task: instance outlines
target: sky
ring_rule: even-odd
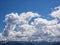
[[[54,24],[59,22],[60,23],[59,20],[60,20],[60,16],[59,15],[60,15],[60,0],[0,0],[0,32],[2,32],[2,35],[3,35],[2,37],[4,36],[5,33],[7,33],[8,34],[8,30],[21,30],[20,28],[23,27],[24,29],[21,29],[24,30],[24,29],[27,30],[27,28],[29,28],[29,30],[31,30],[31,33],[28,31],[26,35],[28,35],[29,34],[30,36],[32,36],[32,34],[36,34],[36,32],[39,32],[39,34],[36,35],[39,35],[40,33],[39,31],[34,31],[34,30],[42,30],[42,29],[40,29],[40,27],[42,28],[41,26],[45,26],[45,25],[42,25],[43,23],[47,25],[50,25],[51,27],[50,27],[49,30],[50,30],[50,28],[51,28],[51,30],[53,30],[54,31],[55,29],[52,29],[52,28],[56,28],[58,30],[60,29],[60,27],[58,26],[58,28],[57,27],[54,27],[54,26],[56,26],[56,24]],[[18,35],[20,32],[14,32],[14,31],[11,32],[11,31],[9,31],[9,32],[13,33],[11,34],[12,35],[12,38],[14,36],[16,37],[16,35]],[[54,32],[54,34],[51,33],[51,31],[50,31],[51,35],[54,35],[53,38],[55,35],[59,35],[60,34],[59,31]],[[22,22],[24,24],[20,27],[15,25],[20,25],[20,22]],[[36,20],[34,20],[35,18],[32,18],[32,17],[39,17]],[[56,32],[58,32],[58,34],[55,34]],[[36,24],[36,23],[39,23],[39,25]],[[32,22],[32,24],[28,24]],[[7,32],[3,30],[7,30]],[[5,36],[8,36],[9,37],[8,35],[5,35]],[[22,15],[22,16],[19,16],[19,15]],[[40,24],[40,22],[43,22]],[[46,27],[49,27],[49,26],[46,26]],[[24,40],[24,39],[21,39],[21,40]],[[59,25],[59,24],[57,24],[57,25]],[[51,25],[53,25],[53,27]],[[33,30],[32,28],[34,28]],[[15,20],[16,20],[16,23]],[[13,34],[16,34],[16,35]],[[7,16],[7,15],[9,15]],[[40,15],[38,16],[38,15]],[[33,22],[33,21],[35,21]],[[44,21],[46,21],[44,22]],[[45,23],[45,22],[47,22]],[[24,26],[26,26],[24,27]],[[10,29],[10,28],[12,28]],[[17,29],[17,28],[19,28]],[[39,28],[37,29],[37,28]],[[44,28],[44,29],[46,29]],[[17,33],[19,33],[17,34]],[[28,36],[30,38],[30,37]],[[41,39],[41,40],[43,40]],[[56,9],[55,9],[56,8]],[[25,15],[26,15],[26,16]],[[29,15],[29,16],[28,16]],[[58,16],[57,16],[58,15]],[[25,17],[24,16],[25,16]],[[21,21],[22,20],[22,21]],[[53,22],[53,23],[52,23]],[[46,23],[47,23],[47,24]],[[49,24],[48,24],[49,23]],[[13,24],[13,25],[12,24]],[[12,25],[12,26],[11,25]],[[41,26],[40,25],[41,25]],[[15,28],[14,27],[15,27]],[[8,28],[8,29],[7,29]],[[15,29],[16,28],[16,29]],[[25,29],[26,28],[26,29]],[[35,29],[36,28],[36,29]],[[59,28],[59,29],[58,29]],[[10,33],[9,33],[10,34]],[[43,35],[43,34],[42,34]],[[55,35],[54,34],[55,34]],[[10,36],[11,37],[11,36]],[[60,39],[60,38],[59,38]],[[56,39],[57,40],[57,39]]]
[[[60,0],[45,0],[47,1],[43,0],[0,0],[0,31],[3,30],[4,26],[5,25],[3,21],[5,17],[5,15],[10,13],[13,12],[15,13],[16,12],[19,14],[23,12],[29,12],[27,11],[36,12],[40,14],[44,16],[41,17],[46,18],[48,17],[46,16],[50,16],[48,14],[54,9],[51,9],[59,5],[60,5]],[[50,19],[52,19],[51,17]]]

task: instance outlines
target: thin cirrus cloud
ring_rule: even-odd
[[[41,18],[39,14],[37,13],[29,12],[25,13],[25,12],[20,14],[19,16],[18,13],[14,13],[8,14],[5,16],[5,22],[6,24],[3,32],[1,33],[0,34],[0,41],[5,41],[3,40],[10,41],[60,41],[60,23],[57,23],[60,21],[57,19],[56,18],[59,18],[60,20],[60,7],[59,7],[59,6],[55,8],[57,9],[58,8],[58,10],[51,12],[51,16],[53,17],[56,19],[49,20]],[[38,17],[34,19],[35,20],[30,23],[32,24],[29,24],[29,21],[33,19],[31,18],[35,18],[33,17]]]

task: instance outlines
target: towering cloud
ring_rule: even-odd
[[[5,19],[6,25],[2,34],[6,39],[7,40],[12,40],[13,42],[13,40],[17,41],[17,39],[21,41],[23,41],[27,36],[27,38],[33,35],[36,31],[37,30],[33,27],[35,26],[29,25],[29,21],[34,17],[38,17],[41,16],[36,13],[28,12],[27,13],[23,13],[19,15],[17,13],[13,14],[15,13],[8,14],[4,17],[7,17]],[[25,39],[25,41],[26,41],[26,40]]]
[[[52,17],[54,17],[55,19],[52,19],[52,20],[47,20],[47,19],[44,19],[40,17],[40,15],[38,13],[28,12],[27,13],[24,12],[24,13],[21,13],[19,16],[18,13],[16,13],[14,14],[14,13],[8,14],[5,16],[5,23],[6,23],[4,30],[2,33],[0,33],[0,41],[2,41],[2,40],[7,40],[7,41],[60,41],[60,23],[58,19],[55,18],[59,18],[60,19],[60,13],[59,12],[60,12],[60,7],[56,7],[57,9],[56,11],[53,11],[51,14]],[[34,18],[34,21],[31,19]],[[30,22],[31,24],[28,23]],[[37,18],[35,18],[36,16]],[[32,20],[32,21],[31,20]],[[30,21],[31,21],[31,22]],[[59,22],[59,23],[58,22]]]

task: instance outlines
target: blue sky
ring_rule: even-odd
[[[53,8],[59,5],[60,5],[60,0],[0,0],[0,33],[3,29],[5,24],[3,21],[5,19],[5,15],[10,13],[13,12],[15,13],[16,12],[19,14],[23,12],[29,12],[27,11],[36,12],[42,15],[43,18],[47,18],[49,15],[48,14],[53,10],[50,8]]]

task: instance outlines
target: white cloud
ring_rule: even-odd
[[[5,17],[5,19],[6,25],[2,34],[3,36],[7,38],[7,40],[15,40],[18,39],[19,41],[18,37],[19,38],[21,38],[20,40],[22,41],[21,39],[23,38],[24,37],[28,37],[32,35],[34,35],[32,34],[36,32],[34,26],[27,24],[30,22],[28,21],[32,19],[30,18],[37,17],[41,16],[36,13],[28,12],[26,13],[21,13],[19,16],[17,13],[13,14],[15,13],[7,14]],[[11,38],[12,38],[13,39],[11,39]]]
[[[56,7],[55,6],[55,11],[53,11],[50,15],[55,18],[59,18],[60,20],[60,6]]]
[[[0,34],[0,41],[4,40],[11,41],[59,41],[60,38],[56,38],[59,37],[60,37],[60,25],[59,27],[60,23],[58,25],[58,21],[60,20],[55,19],[51,20],[47,20],[47,19],[40,18],[40,15],[38,13],[28,12],[26,13],[21,13],[19,16],[17,13],[13,14],[15,13],[7,14],[5,17],[5,22],[6,24],[3,32],[1,33]],[[32,20],[33,17],[38,17],[34,19],[35,20],[30,23],[32,24],[29,24],[29,21]]]

